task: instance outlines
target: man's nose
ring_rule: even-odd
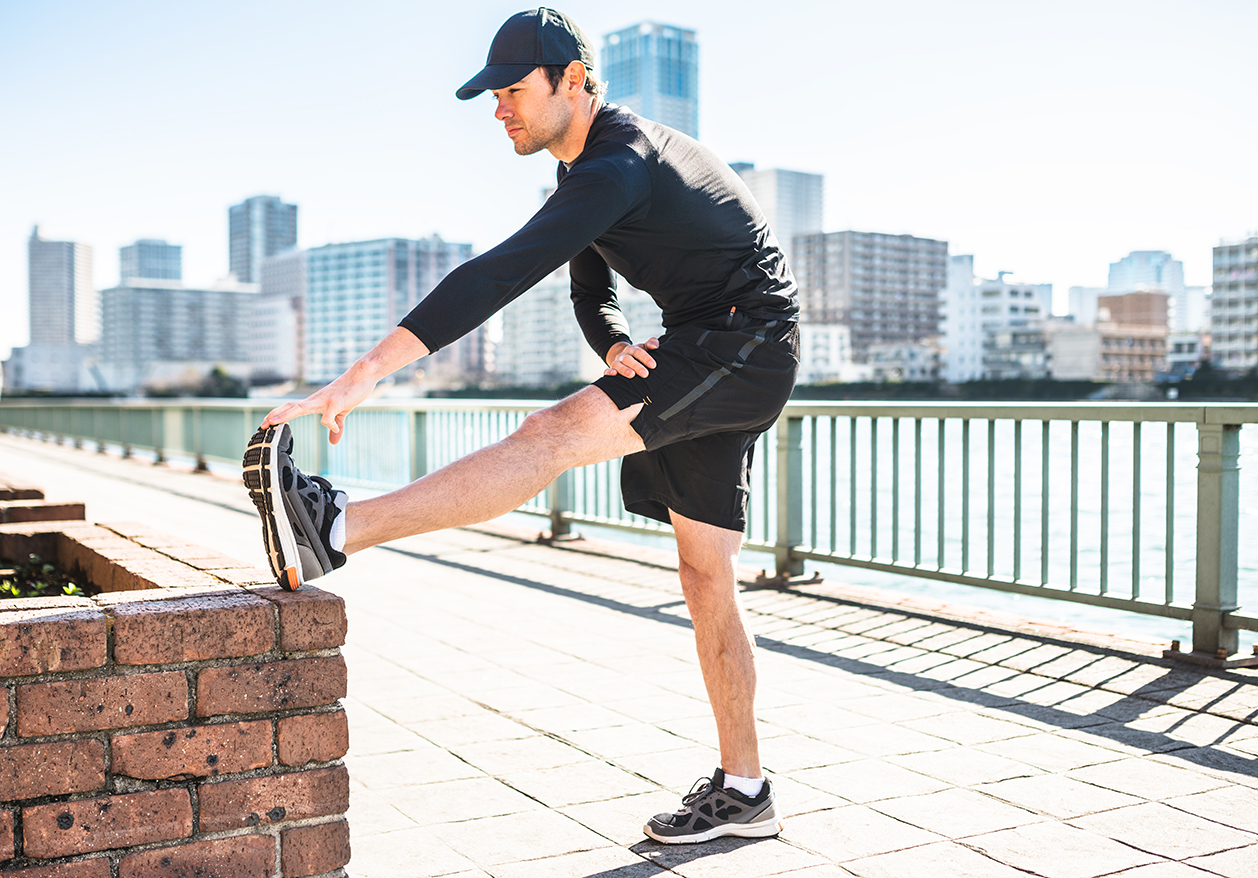
[[[500,98],[495,109],[495,118],[502,122],[512,114],[509,109]]]

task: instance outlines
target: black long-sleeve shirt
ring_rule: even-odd
[[[665,328],[726,315],[734,308],[753,317],[795,319],[798,312],[796,286],[776,239],[746,186],[727,164],[693,139],[611,104],[597,112],[581,154],[569,166],[560,163],[556,191],[521,229],[499,245],[454,270],[399,323],[434,351],[471,331],[562,264],[569,261],[574,311],[587,341],[602,358],[617,341],[632,341],[616,298],[613,270],[652,296],[661,309]]]

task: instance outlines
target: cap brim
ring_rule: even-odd
[[[460,100],[468,100],[487,90],[493,90],[505,88],[527,77],[537,66],[530,64],[497,64],[488,65],[456,91],[456,97]]]

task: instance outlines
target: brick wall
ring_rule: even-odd
[[[338,647],[344,643],[346,620],[342,599],[311,587],[291,594],[274,587],[267,572],[139,525],[62,522],[0,524],[0,559],[11,562],[33,553],[105,589],[95,598],[43,598],[0,601],[0,876],[35,878],[288,878],[342,875],[349,858],[348,775],[341,759],[348,749],[347,719],[339,701],[346,693],[346,668]]]
[[[52,503],[45,500],[43,490],[25,483],[0,471],[0,524],[11,522],[55,521],[64,520],[83,520],[85,516],[84,503]]]

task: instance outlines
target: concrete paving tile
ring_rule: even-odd
[[[1044,731],[1055,732],[1061,729],[1084,728],[1112,723],[1112,719],[1106,716],[1094,713],[1076,714],[1051,706],[1022,703],[1015,703],[999,709],[1011,721],[1020,723]]]
[[[586,707],[590,702],[555,687],[531,681],[522,684],[496,688],[469,694],[474,700],[500,712],[507,713],[519,713],[523,711],[577,709]]]
[[[652,784],[622,769],[600,761],[591,760],[552,768],[509,772],[502,774],[501,779],[512,787],[552,808],[610,799],[621,796],[652,792],[657,788]]]
[[[482,711],[478,714],[458,718],[421,721],[405,726],[414,733],[440,747],[448,749],[467,744],[519,739],[536,736],[537,732],[504,716],[488,711]]]
[[[452,694],[433,696],[408,697],[395,692],[393,696],[363,697],[364,703],[394,722],[404,725],[432,720],[449,719],[478,715],[484,713],[484,708],[465,698]]]
[[[977,784],[1042,774],[1042,770],[1021,762],[970,748],[954,747],[945,750],[909,755],[888,757],[886,761],[920,774],[937,779],[953,786],[967,787]]]
[[[851,878],[853,873],[839,866],[831,864],[807,867],[803,869],[780,873],[783,878]]]
[[[840,864],[877,854],[901,850],[941,840],[938,835],[909,825],[880,813],[866,806],[853,804],[848,806],[801,815],[793,818],[786,824],[782,838]]]
[[[920,676],[924,679],[956,684],[969,680],[971,675],[985,670],[988,666],[977,661],[963,658],[954,658],[949,661],[920,672]]]
[[[1167,861],[1112,874],[1106,878],[1209,878],[1213,873],[1179,862]]]
[[[871,808],[905,822],[950,838],[956,839],[993,832],[1042,821],[1043,817],[1030,811],[1005,803],[971,790],[950,788],[936,793],[884,800],[871,804]]]
[[[886,799],[926,794],[947,789],[951,785],[919,773],[878,759],[864,759],[859,761],[826,767],[793,772],[792,776],[795,780],[842,797],[851,802],[866,804]]]
[[[347,755],[344,760],[351,775],[368,788],[377,791],[406,785],[421,784],[481,776],[481,771],[443,750],[416,738],[420,745],[410,750],[379,755],[361,756]]]
[[[768,739],[761,744],[761,758],[765,768],[779,773],[795,772],[799,770],[848,762],[864,758],[860,754],[805,735],[791,734]]]
[[[869,717],[823,702],[768,709],[758,711],[759,719],[792,731],[821,738],[834,739],[836,730],[844,730],[861,726],[877,725],[877,721]]]
[[[973,787],[976,791],[995,797],[1027,809],[1061,820],[1140,803],[1139,798],[1058,775],[1045,774],[1033,777],[1012,779]]]
[[[1203,857],[1187,859],[1184,863],[1206,870],[1210,873],[1228,878],[1250,878],[1258,873],[1258,844]]]
[[[662,695],[662,690],[652,683],[635,677],[622,674],[609,673],[606,677],[581,680],[562,676],[554,678],[552,683],[557,689],[585,701],[600,703],[606,703],[609,695],[614,694],[619,701],[634,698],[647,698]]]
[[[1193,770],[1191,766],[1167,764],[1152,758],[1131,758],[1085,767],[1068,772],[1068,777],[1098,786],[1150,800],[1156,800],[1202,792],[1224,786],[1224,782],[1218,779]]]
[[[852,804],[851,800],[844,797],[836,790],[824,790],[806,784],[789,775],[776,775],[770,772],[765,772],[773,784],[776,806],[783,819],[793,819],[797,816],[823,810],[827,810]]]
[[[1227,718],[1184,712],[1180,713],[1165,713],[1136,720],[1127,724],[1132,729],[1157,733],[1197,747],[1205,747],[1228,743],[1233,736],[1249,736],[1253,728],[1247,724],[1243,724]]]
[[[1163,733],[1134,729],[1122,723],[1115,722],[1089,726],[1085,728],[1065,730],[1059,733],[1062,737],[1080,741],[1113,750],[1127,756],[1141,756],[1154,753],[1163,753],[1192,747],[1193,745],[1176,739]]]
[[[552,733],[563,734],[574,731],[622,726],[630,722],[627,717],[601,706],[587,703],[580,703],[564,707],[552,707],[537,709],[520,709],[509,712],[511,717],[533,728]]]
[[[670,813],[678,809],[681,805],[679,796],[671,791],[658,791],[563,807],[556,810],[591,830],[620,845],[630,845],[644,840],[643,826],[651,816],[661,813]]]
[[[347,867],[347,873],[357,878],[397,878],[400,863],[406,863],[408,878],[435,878],[443,876],[477,875],[473,862],[460,854],[427,829],[415,828],[371,837],[371,843],[354,844],[351,860]],[[356,827],[352,833],[357,837]]]
[[[904,878],[908,876],[926,876],[937,875],[949,878],[1025,878],[1026,872],[1008,866],[954,842],[939,842],[896,852],[861,859],[846,863],[845,868],[861,878]]]
[[[453,745],[449,749],[457,757],[489,775],[500,776],[512,771],[547,768],[587,761],[593,758],[580,750],[546,735],[533,734],[532,737]]]
[[[683,878],[727,878],[732,875],[743,876],[779,876],[785,874],[797,873],[800,869],[827,864],[827,860],[821,856],[786,843],[776,838],[754,839],[740,839],[726,838],[696,846],[676,846],[654,845],[654,850],[647,849],[648,842],[635,846],[634,851]]]
[[[623,848],[609,847],[537,860],[495,866],[493,872],[495,878],[587,878],[599,875],[621,878],[650,878],[664,873],[664,869]]]
[[[392,788],[380,793],[388,802],[418,825],[427,826],[523,812],[540,809],[543,805],[494,778],[479,777],[470,779]]]
[[[690,789],[696,779],[711,775],[715,767],[719,766],[720,757],[717,748],[694,745],[660,753],[624,755],[615,760],[616,764],[628,771],[632,772],[680,795]]]
[[[1230,827],[1258,834],[1258,790],[1246,787],[1232,786],[1186,796],[1164,799],[1163,803],[1169,806]]]
[[[880,721],[894,723],[937,716],[941,714],[963,710],[965,705],[953,703],[945,699],[919,697],[907,694],[880,692],[866,697],[835,699],[845,710]]]
[[[416,823],[396,808],[385,794],[367,789],[351,778],[350,793],[350,808],[354,820],[353,835],[355,839],[417,827]]]
[[[1041,734],[978,745],[977,749],[995,755],[1007,757],[1052,772],[1061,772],[1089,765],[1123,759],[1122,755],[1112,750],[1054,735]]]
[[[861,726],[827,734],[820,729],[813,733],[826,737],[841,746],[867,756],[881,757],[950,749],[954,744],[941,738],[896,725],[879,724]]]
[[[1074,819],[1071,825],[1114,839],[1142,851],[1177,860],[1195,856],[1202,856],[1258,842],[1258,836],[1229,828],[1155,802],[1145,803]]]
[[[1154,761],[1191,767],[1196,766],[1200,771],[1229,783],[1258,788],[1258,760],[1249,754],[1231,751],[1224,747],[1194,747],[1163,754],[1153,755],[1147,758]]]
[[[478,865],[487,868],[503,864],[552,857],[609,846],[606,839],[553,810],[544,809],[516,814],[433,826],[430,831],[448,846]]]
[[[1092,878],[1159,861],[1159,858],[1102,836],[1065,824],[1047,821],[967,839],[965,845],[995,860],[1044,878]]]
[[[693,742],[645,723],[629,723],[624,725],[607,728],[576,731],[565,733],[563,738],[587,753],[614,760],[622,756],[656,753],[679,749],[688,748]]]
[[[351,722],[349,727],[350,743],[350,754],[355,757],[375,755],[398,752],[424,746],[428,743],[406,727],[387,721],[362,727]]]
[[[1020,724],[971,712],[956,712],[927,718],[899,723],[904,727],[941,738],[955,744],[966,746],[1020,737],[1035,734],[1034,730]]]
[[[672,693],[664,693],[647,697],[609,700],[601,702],[603,706],[640,722],[657,724],[667,720],[711,716],[711,710],[707,701]]]

